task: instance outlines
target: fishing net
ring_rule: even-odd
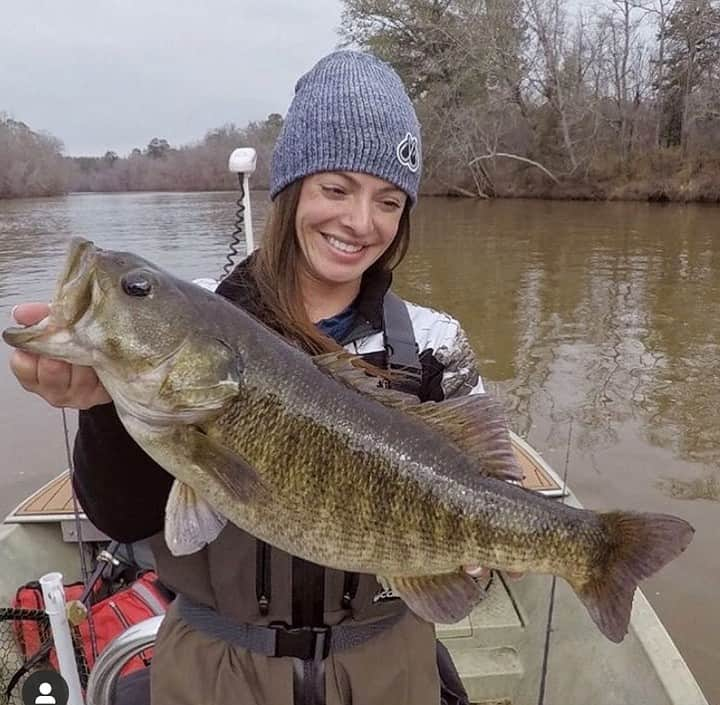
[[[40,670],[57,670],[53,652],[51,651],[52,643],[49,620],[44,610],[8,608],[0,608],[0,705],[23,705],[22,690],[25,680],[34,672]],[[75,658],[82,688],[86,688],[89,671],[82,647],[79,633],[76,628],[71,627],[75,651]],[[34,644],[34,652],[30,653],[24,636],[31,633],[39,636],[40,647]]]

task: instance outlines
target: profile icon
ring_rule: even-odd
[[[22,690],[23,705],[67,705],[69,697],[69,689],[64,679],[58,672],[49,670],[32,672],[23,685]]]
[[[35,698],[34,705],[57,705],[56,698],[52,694],[52,683],[45,681],[38,686],[38,688],[40,695]]]

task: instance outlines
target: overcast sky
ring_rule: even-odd
[[[207,130],[229,122],[242,126],[251,120],[263,119],[271,112],[286,113],[297,78],[337,45],[341,0],[36,0],[26,3],[0,0],[0,110],[38,130],[46,130],[64,142],[66,155],[101,155],[110,149],[124,156],[134,147],[144,147],[154,137],[162,137],[176,147],[202,138]]]

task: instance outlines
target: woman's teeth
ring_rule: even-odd
[[[360,245],[352,245],[341,241],[331,236],[325,236],[329,244],[334,248],[343,252],[348,253],[357,253],[364,248]]]

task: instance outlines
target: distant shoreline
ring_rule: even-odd
[[[421,192],[421,198],[448,198],[480,201],[513,200],[576,201],[581,202],[623,202],[669,204],[706,204],[715,205],[720,204],[720,185],[718,192],[694,194],[690,196],[691,189],[682,189],[678,192],[669,191],[639,192],[631,186],[620,188],[609,194],[587,188],[559,187],[548,191],[538,190],[519,191],[509,194],[499,194],[489,198],[451,190]],[[73,191],[39,195],[22,195],[10,197],[0,197],[0,202],[63,197],[74,195],[98,195],[160,193],[237,193],[237,188],[193,189],[156,189]],[[268,193],[267,187],[252,188],[253,193]]]

